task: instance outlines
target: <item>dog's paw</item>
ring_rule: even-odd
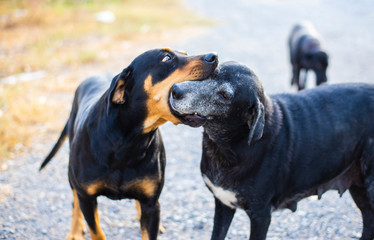
[[[163,234],[165,231],[165,229],[161,223],[160,222],[159,229],[159,233]]]
[[[85,232],[83,231],[80,233],[76,233],[78,232],[73,233],[69,232],[70,233],[66,236],[65,240],[84,240],[84,236]]]

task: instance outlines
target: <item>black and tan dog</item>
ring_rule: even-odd
[[[292,75],[291,85],[296,85],[300,91],[305,88],[307,77],[307,73],[309,69],[313,70],[316,75],[316,85],[319,85],[323,83],[327,82],[326,70],[328,66],[328,56],[322,45],[320,36],[317,32],[315,28],[312,23],[308,22],[303,22],[294,26],[292,30],[289,39],[289,43],[290,59],[292,67]],[[300,79],[301,72],[303,69],[303,77]]]
[[[244,209],[251,221],[250,240],[265,240],[271,219],[272,210],[287,208],[296,211],[298,200],[311,195],[321,196],[328,189],[337,189],[341,195],[347,188],[362,213],[363,225],[362,240],[374,239],[374,85],[366,84],[351,84],[327,85],[293,94],[266,95],[260,82],[253,72],[245,66],[233,63],[227,63],[219,67],[215,76],[208,80],[184,82],[174,85],[169,100],[173,113],[184,123],[194,126],[204,125],[201,171],[206,184],[215,197],[215,213],[212,239],[224,240],[236,209]]]
[[[218,61],[216,54],[189,56],[183,53],[166,48],[147,51],[135,58],[132,63],[119,74],[113,77],[108,75],[98,76],[87,79],[77,89],[69,119],[57,143],[42,164],[41,169],[48,163],[58,150],[68,134],[70,145],[70,153],[68,175],[74,197],[72,226],[66,239],[83,239],[84,225],[83,216],[88,225],[92,239],[105,239],[105,235],[100,227],[97,208],[97,196],[103,195],[114,200],[126,198],[135,199],[140,203],[141,213],[140,219],[142,239],[156,239],[160,220],[160,207],[158,201],[164,182],[165,154],[164,147],[158,127],[168,120],[176,124],[180,121],[171,114],[168,104],[168,98],[170,89],[173,84],[189,80],[200,80],[209,77],[216,68]]]

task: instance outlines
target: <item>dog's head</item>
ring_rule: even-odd
[[[192,80],[202,80],[207,78],[212,75],[216,68],[218,63],[217,55],[213,53],[203,55],[189,56],[184,52],[178,51],[174,51],[168,48],[150,50],[144,53],[135,58],[132,63],[113,79],[109,90],[108,101],[108,115],[113,108],[122,109],[127,109],[131,108],[135,111],[144,113],[143,133],[150,132],[167,121],[177,124],[181,122],[170,112],[168,102],[168,97],[172,86],[177,83]]]
[[[317,79],[317,83],[320,84],[328,81],[327,80],[326,72],[328,65],[328,58],[329,58],[326,52],[320,50],[318,51],[314,51],[307,53],[303,55],[301,60],[303,65],[307,66],[315,71]]]
[[[207,80],[199,81],[191,81],[175,84],[173,87],[169,97],[169,103],[173,113],[181,122],[190,126],[195,127],[203,125],[206,130],[211,128],[211,131],[223,131],[230,132],[248,125],[248,145],[252,141],[261,139],[265,122],[264,101],[265,97],[262,86],[255,74],[248,68],[235,62],[229,62],[221,65],[213,76]]]

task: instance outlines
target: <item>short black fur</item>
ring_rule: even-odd
[[[296,85],[299,91],[300,90],[304,89],[306,84],[308,70],[314,71],[316,75],[316,84],[317,86],[326,82],[327,82],[326,72],[328,65],[328,55],[323,47],[321,43],[321,39],[319,35],[312,24],[308,22],[294,25],[290,35],[288,44],[290,53],[290,59],[292,67],[292,76],[291,85]],[[302,72],[304,77],[300,77]]]
[[[273,210],[287,208],[296,212],[298,200],[311,195],[321,196],[326,190],[335,189],[341,194],[348,189],[361,212],[363,217],[363,230],[361,240],[370,240],[374,238],[374,85],[365,83],[328,85],[292,94],[279,94],[268,97],[262,89],[262,85],[254,74],[240,65],[233,63],[222,64],[217,75],[210,79],[199,82],[188,82],[176,84],[180,90],[188,99],[171,99],[171,106],[181,114],[188,111],[180,106],[187,106],[186,101],[193,103],[188,110],[202,114],[205,104],[210,106],[204,116],[208,119],[204,125],[201,171],[207,186],[214,193],[216,205],[212,240],[224,240],[236,209],[241,208],[247,213],[251,221],[250,240],[265,240]],[[251,123],[260,113],[254,106],[258,100],[263,106],[264,121],[262,136],[247,143],[251,130]],[[219,87],[230,85],[235,95],[230,101],[228,111],[220,105],[212,103]],[[220,116],[212,114],[218,109],[222,111]],[[208,86],[212,91],[207,90],[204,85]],[[221,194],[223,189],[227,195]],[[183,105],[177,103],[185,101]]]
[[[100,227],[97,212],[97,197],[102,195],[115,200],[126,198],[135,199],[140,202],[141,212],[141,223],[142,239],[157,239],[158,228],[160,221],[160,207],[158,201],[164,183],[165,153],[163,142],[157,124],[147,132],[143,127],[147,118],[152,117],[149,108],[155,107],[151,103],[160,104],[165,97],[164,108],[168,111],[167,96],[160,96],[155,101],[149,95],[152,88],[166,79],[173,84],[173,79],[167,78],[173,74],[178,81],[187,80],[200,80],[210,76],[217,66],[217,55],[213,61],[206,61],[207,55],[189,56],[167,49],[150,50],[140,55],[126,68],[119,74],[115,76],[109,74],[92,77],[82,82],[76,91],[70,116],[62,133],[54,148],[41,165],[40,170],[49,162],[61,146],[67,135],[69,136],[70,150],[68,173],[70,184],[74,194],[74,205],[72,227],[66,239],[83,239],[83,215],[88,225],[92,239],[106,239]],[[189,63],[193,69],[200,68],[200,73],[197,78],[190,77]],[[179,69],[183,69],[184,73],[177,73]],[[172,118],[165,117],[164,122]],[[151,84],[146,82],[151,78]]]

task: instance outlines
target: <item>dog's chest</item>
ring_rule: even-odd
[[[233,209],[237,207],[237,206],[238,201],[236,196],[237,194],[235,192],[228,189],[224,189],[224,188],[218,185],[216,185],[205,175],[203,175],[203,179],[205,183],[211,191],[216,198],[220,200],[223,204]]]

